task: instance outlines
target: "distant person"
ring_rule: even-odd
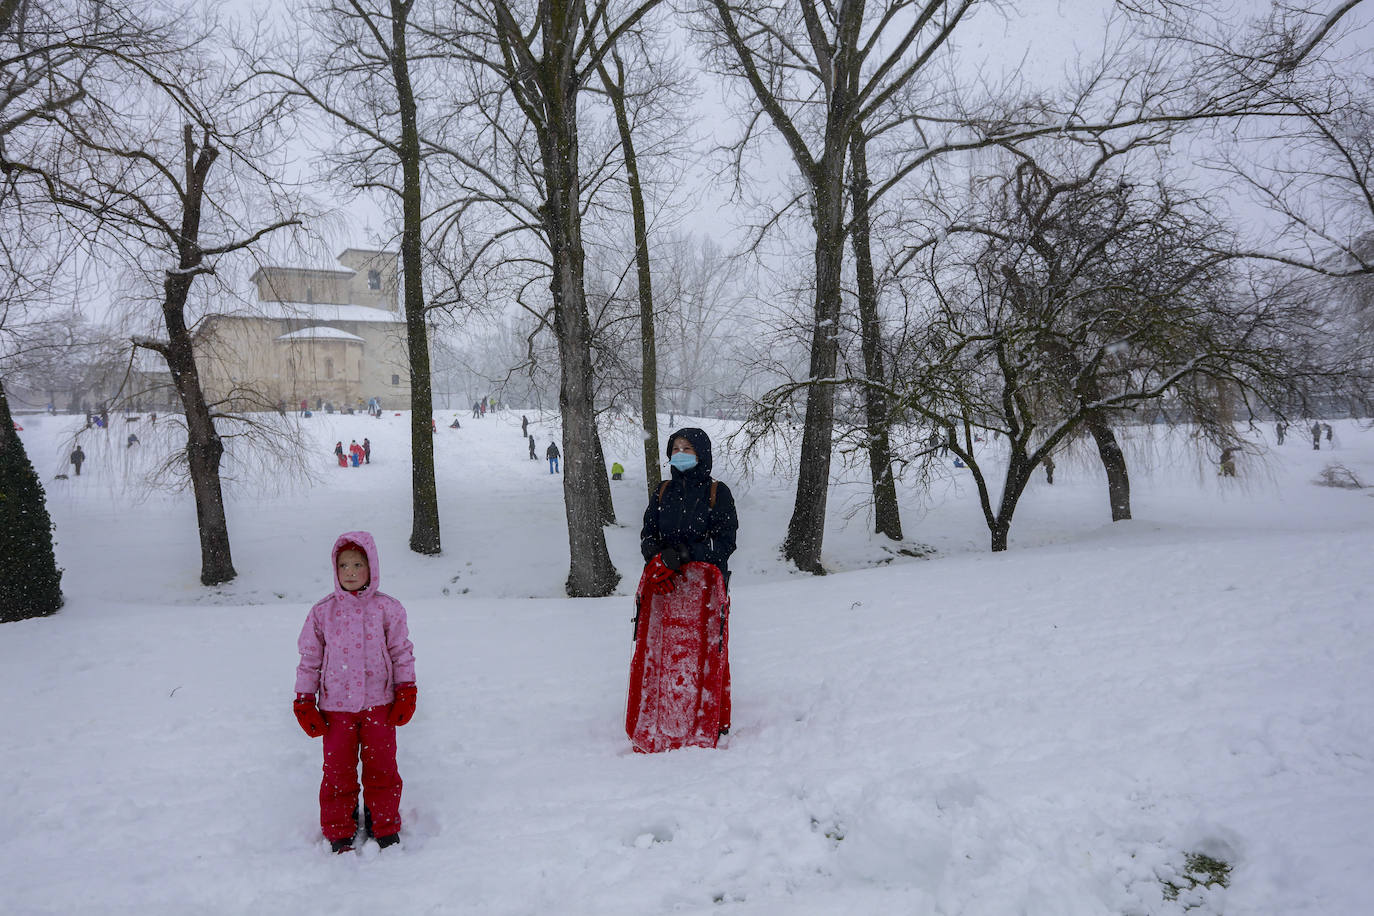
[[[1043,460],[1047,482],[1050,486],[1054,484],[1053,475],[1054,477],[1055,464],[1052,456],[1046,455]]]
[[[1333,437],[1333,430],[1330,424],[1323,423],[1322,425],[1325,436],[1328,443],[1332,443]]]
[[[126,443],[126,449],[134,446],[140,444],[140,441],[135,433],[130,433],[127,438]]]
[[[364,452],[362,446],[358,444],[356,440],[352,440],[348,451],[351,458],[352,467],[357,467],[361,465],[364,457]]]
[[[153,411],[150,415],[150,424],[155,426],[157,419],[157,413]]]
[[[561,454],[555,443],[551,441],[546,451],[546,457],[549,463],[549,474],[559,473],[559,461]]]
[[[537,460],[536,447],[536,442],[534,436],[530,435],[528,438],[529,454],[529,460]]]
[[[449,426],[450,429],[460,429],[461,427],[459,420],[459,418],[455,415],[452,422]]]
[[[1320,444],[1322,429],[1320,422],[1313,422],[1311,429],[1314,450],[1320,450]]]
[[[528,421],[526,416],[522,414],[522,436],[528,436]]]
[[[343,448],[341,440],[336,442],[335,453],[340,467],[348,467],[348,461]]]
[[[74,466],[74,476],[80,476],[81,472],[81,467],[85,460],[86,456],[84,451],[78,443],[74,448],[69,457],[69,461]]]
[[[379,591],[380,567],[375,540],[366,530],[342,534],[335,542],[331,553],[334,586],[332,592],[312,607],[297,642],[300,658],[296,673],[293,711],[303,731],[311,738],[323,736],[323,774],[319,792],[321,830],[335,854],[352,851],[361,825],[383,850],[400,842],[402,781],[396,765],[396,728],[409,723],[417,705],[413,645],[409,637],[406,609],[398,600]],[[362,766],[363,824],[358,824],[359,762]]]
[[[472,418],[481,418],[481,410],[480,403],[475,401],[472,408]]]
[[[364,457],[364,463],[370,464],[370,455],[371,451],[370,440],[365,437],[362,444],[362,448]]]
[[[1281,446],[1284,444],[1285,437],[1288,426],[1284,421],[1280,420],[1275,423],[1275,431],[1277,444]]]
[[[611,469],[611,475],[613,480],[619,480],[623,479],[624,467],[618,462],[612,464]]]

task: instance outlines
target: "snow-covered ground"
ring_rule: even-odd
[[[1301,434],[1242,457],[1238,479],[1220,479],[1178,439],[1145,428],[1131,432],[1135,520],[1110,524],[1102,475],[1089,455],[1062,457],[1051,488],[1038,473],[1013,523],[1010,551],[993,556],[968,478],[953,468],[928,491],[905,491],[903,526],[924,559],[897,555],[869,535],[860,475],[841,472],[832,493],[824,578],[794,574],[777,556],[793,493],[771,464],[745,473],[721,442],[729,424],[702,420],[718,443],[716,474],[735,488],[742,522],[733,580],[734,730],[719,749],[634,756],[622,731],[639,518],[645,499],[632,423],[606,429],[607,456],[631,469],[614,487],[619,525],[606,531],[613,558],[625,576],[616,598],[562,598],[568,552],[559,478],[528,457],[516,411],[437,430],[444,555],[430,559],[409,553],[408,416],[315,417],[303,422],[320,455],[314,481],[267,481],[243,464],[229,492],[236,581],[203,589],[190,497],[145,493],[135,480],[154,464],[167,423],[123,422],[81,436],[90,459],[81,477],[61,481],[72,418],[23,418],[25,443],[48,488],[68,604],[56,617],[1,626],[0,910],[7,914],[664,914],[1305,914],[1364,914],[1374,906],[1374,563],[1374,491],[1318,487],[1312,481],[1333,460],[1374,483],[1374,432],[1336,422],[1335,450],[1313,451]],[[309,605],[329,589],[332,538],[359,526],[378,536],[385,588],[408,606],[417,659],[420,712],[400,733],[404,846],[333,857],[317,834],[318,743],[302,735],[291,713],[296,637]],[[1229,888],[1186,889],[1185,856],[1202,853],[1230,863]],[[333,467],[332,444],[370,437],[375,463],[357,470]],[[529,411],[541,457],[555,424]],[[132,427],[144,445],[123,448]]]

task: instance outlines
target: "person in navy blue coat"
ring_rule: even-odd
[[[700,428],[683,428],[673,433],[668,440],[667,452],[671,466],[671,477],[652,495],[645,511],[641,533],[641,551],[647,566],[660,565],[674,572],[685,562],[700,561],[716,565],[729,585],[728,559],[736,548],[738,520],[734,499],[728,486],[711,478],[712,452],[709,436]]]

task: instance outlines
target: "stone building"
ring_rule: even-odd
[[[228,398],[241,409],[281,403],[294,410],[304,400],[313,411],[322,405],[355,409],[375,397],[387,409],[408,409],[411,405],[405,322],[399,303],[398,259],[395,252],[349,248],[336,257],[342,269],[263,266],[252,275],[257,301],[207,317],[197,333],[197,360],[204,388],[211,402]]]

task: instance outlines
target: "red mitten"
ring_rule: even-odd
[[[388,713],[387,720],[388,725],[398,727],[406,725],[412,718],[416,710],[417,698],[417,687],[412,681],[395,685],[394,700]]]
[[[646,586],[652,593],[662,595],[672,590],[674,586],[672,580],[675,571],[664,564],[661,553],[654,556],[646,566],[645,572],[646,576]]]
[[[310,738],[321,737],[326,732],[326,723],[321,713],[316,706],[316,698],[310,694],[297,694],[293,707],[295,715],[302,729]]]

